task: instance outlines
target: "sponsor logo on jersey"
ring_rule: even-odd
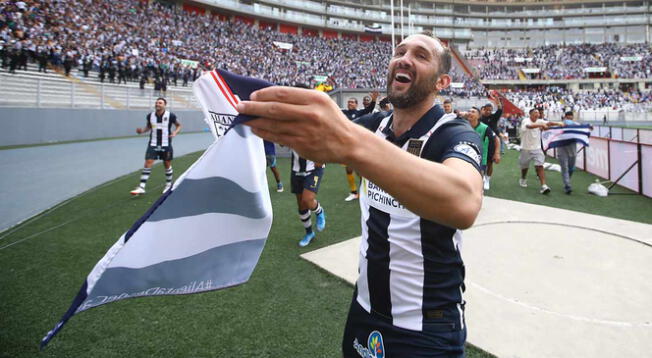
[[[356,337],[353,343],[353,347],[360,356],[364,358],[384,358],[385,356],[384,345],[382,335],[379,331],[372,331],[369,336],[367,343],[367,347],[361,346]]]

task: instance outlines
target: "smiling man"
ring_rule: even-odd
[[[463,357],[466,334],[463,293],[464,266],[460,255],[461,230],[472,225],[481,207],[482,197],[479,139],[467,122],[451,114],[446,115],[440,106],[433,106],[436,94],[449,85],[450,51],[429,34],[411,35],[398,45],[389,64],[388,97],[395,110],[387,116],[373,115],[360,118],[358,126],[347,120],[328,96],[321,93],[290,88],[272,87],[253,93],[251,102],[242,102],[237,110],[259,118],[248,123],[259,136],[291,147],[305,157],[318,162],[341,162],[356,170],[364,178],[361,194],[361,221],[360,272],[345,328],[342,347],[344,357],[374,356],[407,357]]]

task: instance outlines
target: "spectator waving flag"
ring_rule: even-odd
[[[551,148],[562,146],[573,143],[578,143],[584,146],[589,146],[589,138],[591,130],[590,125],[569,125],[564,127],[553,127],[542,132],[541,136],[542,148],[544,152]]]
[[[186,294],[215,290],[241,284],[248,280],[259,259],[272,223],[272,210],[265,172],[266,166],[262,139],[254,135],[248,127],[240,124],[251,118],[237,113],[235,106],[242,99],[246,100],[253,91],[272,84],[218,70],[208,72],[195,81],[194,92],[202,105],[204,114],[216,140],[205,152],[151,208],[114,244],[92,270],[68,310],[57,324],[41,341],[42,349],[74,314],[104,304],[128,298],[148,296]]]

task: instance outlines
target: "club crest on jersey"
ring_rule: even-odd
[[[215,132],[218,138],[224,135],[235,119],[237,115],[228,114],[224,113],[220,113],[209,111],[215,130]]]
[[[456,152],[463,154],[471,159],[479,165],[481,164],[482,158],[479,151],[474,143],[466,142],[461,142],[452,149]]]
[[[372,331],[369,336],[367,343],[367,347],[362,346],[358,341],[357,338],[354,339],[353,346],[356,351],[361,357],[366,358],[385,358],[385,353],[383,339],[382,334],[378,331]]]
[[[407,152],[420,157],[421,153],[424,141],[419,139],[411,139],[408,141],[407,148]]]

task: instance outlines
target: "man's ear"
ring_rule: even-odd
[[[438,92],[450,86],[451,81],[451,77],[447,74],[443,74],[438,77],[438,78],[435,84],[435,88]]]

